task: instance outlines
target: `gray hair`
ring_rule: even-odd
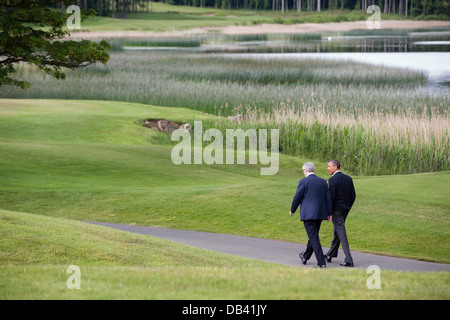
[[[315,172],[315,167],[313,163],[311,162],[306,162],[305,164],[304,162],[302,169],[307,171],[308,172]]]

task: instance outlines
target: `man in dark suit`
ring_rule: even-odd
[[[326,268],[325,258],[319,237],[319,231],[322,220],[330,221],[332,214],[332,206],[330,193],[325,179],[320,178],[315,175],[315,168],[312,162],[307,162],[302,167],[305,177],[299,181],[296,193],[291,206],[290,215],[292,216],[300,204],[300,218],[303,223],[309,239],[305,253],[300,253],[299,256],[304,265],[314,252],[318,263],[316,267]]]
[[[340,162],[337,160],[331,160],[328,164],[328,168],[329,174],[333,176],[328,180],[329,184],[329,188],[332,200],[333,210],[333,220],[334,228],[333,232],[334,234],[330,249],[326,255],[327,261],[330,263],[333,257],[337,257],[340,244],[341,244],[345,255],[344,263],[339,264],[342,266],[349,267],[353,267],[353,260],[350,251],[345,225],[345,221],[348,214],[355,201],[356,195],[352,178],[340,171]]]

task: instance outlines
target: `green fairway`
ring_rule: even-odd
[[[188,29],[202,27],[211,27],[237,25],[255,25],[263,23],[293,24],[304,23],[322,23],[331,22],[362,21],[366,20],[368,16],[364,11],[350,10],[327,10],[320,12],[315,11],[298,13],[295,9],[282,13],[280,11],[264,10],[254,10],[242,9],[234,10],[171,5],[163,3],[152,3],[151,12],[142,12],[121,14],[121,18],[99,17],[92,17],[82,22],[82,31],[154,31],[158,32]],[[387,20],[404,20],[405,17],[394,14],[382,14],[382,19]]]
[[[366,286],[367,275],[364,270],[321,270],[290,268],[216,253],[146,236],[137,235],[86,224],[73,220],[91,220],[217,232],[293,241],[304,243],[308,240],[299,220],[287,215],[300,173],[301,164],[308,160],[281,155],[279,173],[274,176],[261,176],[257,165],[173,165],[170,156],[172,146],[168,137],[142,126],[142,119],[165,118],[181,122],[206,119],[211,117],[197,111],[121,102],[58,100],[13,100],[1,99],[0,108],[0,299],[324,299],[328,298],[353,299],[449,299],[449,273],[422,273],[382,271],[382,290],[369,290]],[[348,219],[347,228],[352,249],[449,263],[449,173],[445,172],[402,176],[356,177],[357,202]],[[69,290],[66,285],[68,265],[78,265],[81,270],[81,290]],[[321,227],[321,238],[326,247],[331,240],[332,223]],[[316,162],[318,175],[327,179],[326,163]]]
[[[161,139],[162,134],[142,126],[140,120],[148,118],[164,118],[180,121],[201,120],[209,117],[197,111],[175,108],[166,108],[122,102],[43,100],[5,100],[0,101],[0,209],[74,219],[124,223],[236,234],[306,243],[306,235],[298,219],[289,217],[288,212],[298,182],[302,163],[311,159],[281,155],[279,173],[274,176],[260,176],[259,165],[174,165],[171,160],[171,148],[168,137]],[[356,177],[357,202],[348,219],[347,227],[352,249],[439,262],[450,262],[448,254],[450,235],[448,215],[450,207],[448,186],[450,181],[449,172],[400,176]],[[326,247],[332,241],[332,223],[323,225],[321,236]],[[319,176],[327,178],[326,163],[316,162]]]
[[[288,267],[217,253],[147,236],[133,234],[60,218],[0,210],[0,299],[194,299],[405,299],[450,299],[448,288],[450,280],[448,272],[432,273],[381,271],[381,290],[369,290],[366,285],[368,275],[362,269],[346,270],[340,269],[318,270],[307,268]],[[80,289],[68,289],[67,281],[71,275],[66,272],[70,264],[80,267]]]
[[[273,18],[280,15],[271,13],[257,12],[249,10],[242,10],[232,11],[224,9],[204,8],[199,8],[187,6],[175,6],[162,3],[153,3],[151,12],[128,13],[125,18],[100,17],[98,16],[89,18],[82,23],[82,31],[116,31],[120,30],[133,31],[157,31],[155,32],[180,30],[201,27],[207,27],[237,25],[256,24],[264,22],[273,22]]]

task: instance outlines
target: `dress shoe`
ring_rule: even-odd
[[[325,255],[326,261],[329,263],[331,263],[332,259],[332,257],[328,255]]]
[[[306,265],[307,261],[307,259],[305,258],[303,253],[299,253],[299,257],[303,265]]]
[[[326,265],[314,265],[313,268],[326,268]]]
[[[353,262],[346,262],[344,263],[340,263],[340,266],[349,267],[354,267],[354,266]]]

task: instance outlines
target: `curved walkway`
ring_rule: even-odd
[[[306,266],[302,265],[299,260],[298,253],[305,250],[306,245],[302,244],[282,241],[215,233],[181,230],[153,227],[147,227],[121,224],[97,222],[83,221],[88,223],[108,227],[139,234],[150,235],[155,237],[162,238],[197,247],[239,256],[256,259],[268,262],[299,267],[310,267],[316,263],[314,254]],[[409,259],[385,256],[352,251],[355,267],[364,269],[371,265],[376,265],[382,269],[398,270],[405,271],[450,271],[450,264],[436,263],[420,261]],[[344,256],[342,250],[339,250],[338,258],[333,258],[332,262],[327,264],[327,268],[338,267]],[[324,252],[329,248],[324,247]]]

